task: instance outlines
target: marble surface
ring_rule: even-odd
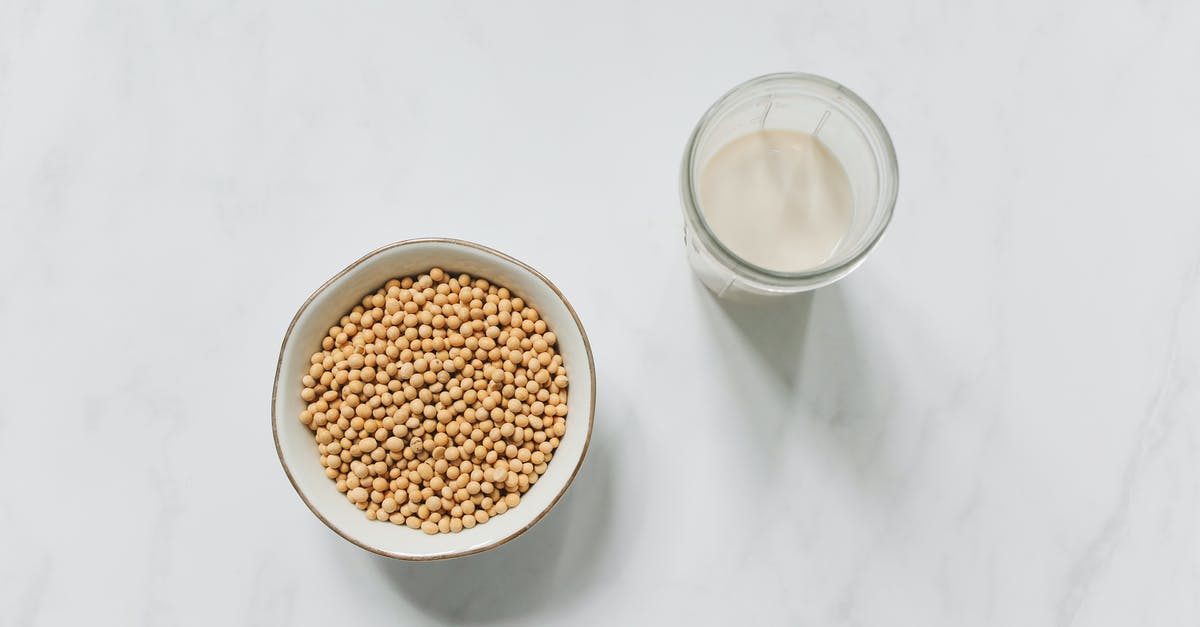
[[[526,3],[116,2],[0,1],[0,377],[6,384],[0,419],[0,625],[656,624],[905,625],[1200,625],[1200,196],[1195,181],[1200,140],[1200,4],[1184,0],[1079,2]],[[383,242],[444,234],[491,244],[544,270],[571,297],[590,333],[599,370],[595,442],[576,484],[550,516],[522,538],[483,556],[437,564],[398,564],[357,549],[323,527],[294,495],[276,459],[269,429],[269,397],[279,343],[294,311],[317,284]],[[872,259],[842,284],[767,310],[717,304],[691,277],[683,256],[676,178],[682,147],[695,119],[726,88],[756,74],[791,69],[826,74],[852,87],[875,107],[895,138],[902,178],[896,221]]]

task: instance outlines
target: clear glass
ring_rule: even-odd
[[[734,88],[712,105],[696,126],[687,145],[681,169],[681,194],[685,225],[685,239],[690,263],[700,280],[720,298],[737,298],[792,294],[815,289],[837,281],[859,266],[881,237],[891,218],[898,190],[898,167],[892,142],[882,122],[865,102],[839,83],[814,75],[795,73],[777,73],[755,78]],[[711,157],[728,142],[764,128],[800,131],[816,136],[838,158],[849,179],[853,198],[850,231],[824,264],[801,272],[781,272],[758,266],[734,254],[717,239],[705,221],[697,191],[697,179]]]

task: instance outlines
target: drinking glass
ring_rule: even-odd
[[[680,180],[688,259],[699,280],[719,297],[741,300],[797,293],[828,285],[842,278],[858,267],[879,241],[891,219],[898,189],[898,167],[891,139],[875,112],[860,98],[844,86],[823,77],[799,73],[776,73],[755,78],[733,88],[710,107],[693,130],[683,158]],[[774,129],[799,131],[816,136],[839,161],[848,176],[852,197],[852,213],[848,232],[825,263],[799,272],[783,272],[756,265],[732,252],[714,234],[705,219],[697,189],[699,176],[713,155],[727,143],[755,131]]]

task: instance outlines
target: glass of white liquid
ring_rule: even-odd
[[[898,188],[898,168],[890,136],[872,109],[850,90],[828,79],[808,74],[782,73],[759,77],[739,85],[719,99],[699,121],[686,148],[681,171],[681,192],[689,261],[700,280],[720,298],[746,299],[803,292],[833,283],[859,266],[881,237],[892,216]]]

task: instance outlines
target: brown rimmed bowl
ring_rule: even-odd
[[[535,525],[563,496],[582,464],[592,433],[595,402],[595,370],[589,342],[578,316],[561,292],[542,273],[507,255],[475,243],[442,238],[408,240],[382,247],[355,261],[316,290],[300,308],[284,336],[277,368],[272,398],[272,426],[279,459],[296,492],[317,518],[339,535],[362,548],[384,556],[413,561],[445,559],[473,554],[504,544]],[[367,293],[377,289],[390,279],[422,273],[435,266],[454,273],[464,272],[500,284],[536,308],[551,330],[555,332],[570,382],[566,433],[545,473],[522,498],[519,505],[485,523],[457,533],[431,535],[400,525],[366,519],[364,513],[353,506],[325,475],[312,433],[298,418],[306,403],[299,397],[311,357],[330,328]]]

